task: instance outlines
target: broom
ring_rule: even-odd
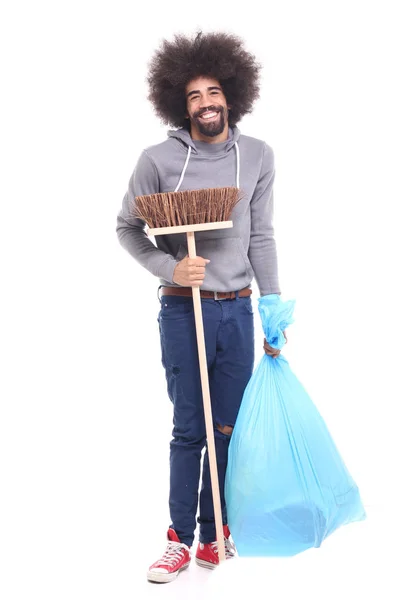
[[[153,236],[180,233],[187,233],[188,258],[196,258],[195,232],[229,228],[233,226],[232,221],[228,220],[234,207],[240,199],[238,187],[226,187],[224,188],[212,188],[188,191],[160,193],[136,197],[135,217],[139,218],[146,222],[149,227],[148,234]],[[192,286],[198,353],[209,459],[213,503],[219,560],[225,560],[225,552],[222,517],[212,415],[206,355],[200,291],[199,286]]]

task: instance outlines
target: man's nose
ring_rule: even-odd
[[[202,97],[201,100],[200,104],[201,108],[205,108],[213,105],[212,98],[210,98],[210,97],[206,95]]]

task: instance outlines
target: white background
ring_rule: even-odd
[[[0,38],[2,62],[1,319],[2,370],[1,383],[1,599],[85,599],[242,597],[252,589],[253,598],[361,598],[368,592],[386,599],[400,597],[397,573],[399,526],[399,356],[398,255],[399,150],[398,28],[394,2],[319,1],[209,2],[49,2],[7,2],[2,10]],[[132,170],[142,148],[165,140],[166,130],[156,119],[146,98],[146,65],[161,39],[177,32],[192,33],[198,28],[236,32],[263,64],[262,97],[251,115],[238,124],[242,132],[265,140],[274,149],[276,158],[275,225],[283,299],[296,298],[295,324],[290,327],[285,355],[322,413],[348,467],[360,488],[369,519],[337,531],[320,549],[286,561],[242,560],[209,574],[194,564],[171,585],[157,586],[146,583],[146,568],[162,554],[168,523],[168,456],[171,433],[171,410],[161,366],[157,322],[157,282],[120,247],[115,232],[116,219]],[[260,320],[257,314],[257,361],[262,356]]]

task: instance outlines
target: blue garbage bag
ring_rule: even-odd
[[[264,354],[246,388],[229,447],[228,462],[225,484],[225,494],[229,526],[240,556],[291,556],[313,547],[319,547],[324,539],[342,525],[365,518],[365,512],[358,489],[343,461],[320,414],[302,385],[291,370],[287,361],[282,355],[275,359]],[[285,343],[283,332],[293,321],[294,300],[282,302],[280,295],[269,295],[259,298],[259,310],[266,339],[271,346],[281,349]]]

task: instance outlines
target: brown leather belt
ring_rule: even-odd
[[[192,287],[173,287],[163,286],[161,289],[161,295],[167,295],[183,296],[192,297]],[[210,291],[200,290],[200,296],[203,298],[211,298],[215,300],[236,299],[236,292],[216,292]],[[248,287],[238,290],[238,297],[247,297],[252,294],[252,290]]]

